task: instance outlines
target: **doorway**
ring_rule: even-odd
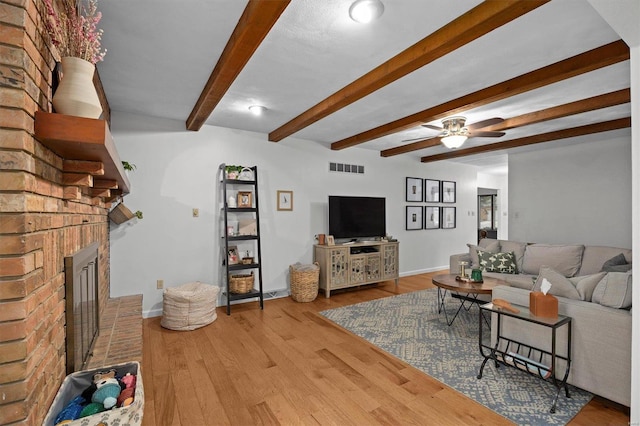
[[[496,189],[478,188],[478,222],[477,226],[478,230],[478,242],[483,238],[497,239],[499,223],[499,215],[498,194]]]

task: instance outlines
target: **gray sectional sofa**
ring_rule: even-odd
[[[469,267],[476,268],[482,263],[489,269],[495,269],[491,262],[500,259],[499,272],[483,271],[483,275],[498,278],[507,282],[509,286],[498,286],[493,291],[493,299],[505,299],[516,305],[529,306],[529,291],[539,288],[542,277],[548,278],[552,285],[550,292],[558,297],[560,314],[572,317],[572,361],[568,383],[626,406],[630,406],[631,344],[632,311],[631,306],[631,249],[597,246],[535,244],[501,240],[483,239],[477,246],[469,244],[469,252],[450,255],[450,273],[459,273],[461,261],[469,262]],[[549,350],[551,345],[548,329],[519,321],[503,321],[503,335],[516,336],[523,342]],[[561,328],[558,335],[558,348],[566,347],[567,333]],[[498,330],[492,329],[494,340]],[[512,259],[515,265],[509,265]]]

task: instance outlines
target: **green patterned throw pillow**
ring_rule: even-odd
[[[509,274],[517,274],[517,269],[516,258],[514,252],[502,253],[494,253],[478,250],[479,264],[481,269],[488,272],[495,272]]]

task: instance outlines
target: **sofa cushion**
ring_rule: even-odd
[[[598,283],[602,280],[606,273],[601,271],[600,273],[583,276],[579,276],[568,278],[575,286],[580,296],[581,300],[590,302],[592,299],[593,292]]]
[[[551,286],[547,294],[550,294],[555,296],[578,300],[581,300],[580,294],[573,283],[562,274],[550,267],[542,266],[539,271],[538,277],[531,291],[541,291],[541,284],[544,279],[548,280]]]
[[[527,243],[511,241],[501,240],[500,243],[500,251],[505,252],[513,252],[515,256],[516,260],[516,264],[518,269],[519,274],[522,270],[524,255]]]
[[[482,239],[479,245],[466,244],[469,248],[469,252],[471,259],[471,268],[479,268],[479,260],[477,250],[482,250],[486,252],[497,253],[500,249],[500,242],[496,240]]]
[[[624,273],[618,272],[608,272],[597,285],[593,292],[592,302],[605,306],[616,308],[630,308],[632,304],[632,276],[631,272]]]
[[[632,264],[628,263],[623,253],[621,253],[604,262],[602,267],[602,271],[607,272],[626,272],[632,269]]]
[[[581,266],[582,254],[584,250],[584,245],[556,245],[532,244],[526,246],[524,255],[522,271],[529,274],[536,274],[542,266],[547,266],[552,268],[566,277],[572,277],[577,273]]]
[[[602,271],[604,262],[621,253],[625,256],[627,263],[631,263],[632,251],[629,249],[604,246],[594,246],[586,245],[582,257],[582,263],[579,272],[575,275],[587,275],[596,273]]]
[[[482,270],[490,272],[498,272],[506,274],[516,274],[517,272],[516,258],[513,252],[505,253],[501,252],[495,253],[488,252],[480,249],[477,250],[479,261],[479,265]]]

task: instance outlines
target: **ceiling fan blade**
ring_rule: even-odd
[[[431,125],[427,124],[423,124],[422,127],[425,127],[431,129],[440,131],[444,131],[445,130],[441,127]]]
[[[470,124],[466,127],[470,130],[481,128],[501,123],[505,120],[504,119],[496,117],[496,118],[487,119],[482,121],[471,124]]]
[[[505,132],[489,131],[478,131],[476,132],[470,132],[469,137],[500,137],[505,135]]]
[[[405,140],[402,140],[402,142],[409,142],[421,140],[426,140],[431,139],[434,137],[432,136],[424,136],[422,137]],[[440,136],[435,136],[438,137]]]

